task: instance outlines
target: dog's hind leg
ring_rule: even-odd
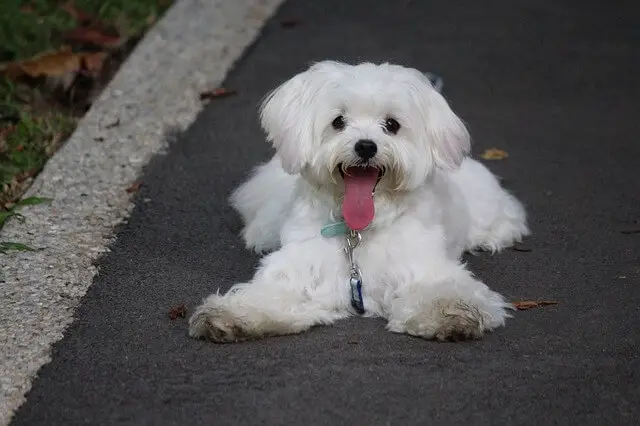
[[[469,214],[469,229],[465,248],[470,251],[479,249],[495,252],[510,246],[519,241],[530,233],[527,223],[526,212],[520,201],[500,186],[498,179],[482,164],[472,159],[465,159],[459,170],[450,174],[451,179],[459,188],[464,196]]]
[[[230,198],[231,204],[242,217],[244,224],[242,235],[246,245],[250,249],[260,253],[275,250],[280,247],[280,231],[292,206],[292,198],[296,183],[297,177],[288,174],[282,169],[279,157],[274,156],[269,162],[255,168],[251,177],[233,192]]]

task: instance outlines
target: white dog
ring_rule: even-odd
[[[231,201],[246,223],[242,234],[247,246],[259,252],[268,251],[251,282],[234,285],[228,293],[210,295],[190,319],[190,335],[224,343],[301,332],[315,325],[332,323],[355,313],[386,318],[388,330],[438,340],[474,339],[504,324],[512,305],[473,276],[461,261],[463,252],[478,249],[497,251],[529,234],[523,206],[500,186],[496,178],[481,164],[467,157],[471,145],[467,128],[421,72],[396,65],[364,63],[354,66],[326,60],[293,77],[269,94],[261,107],[261,123],[277,152],[270,162],[257,168],[251,178],[233,193]]]

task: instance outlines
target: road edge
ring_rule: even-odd
[[[26,243],[39,250],[32,252],[16,252],[1,256],[2,274],[0,284],[0,425],[7,425],[25,398],[40,368],[51,360],[51,346],[62,338],[65,330],[72,321],[74,312],[98,272],[94,263],[114,241],[114,229],[126,220],[132,209],[132,193],[126,191],[139,177],[150,160],[167,148],[167,130],[185,130],[195,119],[203,107],[199,94],[220,84],[236,61],[259,34],[264,24],[285,0],[178,0],[140,42],[80,123],[66,144],[50,159],[25,196],[52,197],[53,203],[30,207],[25,211],[26,221],[10,220],[0,232],[0,240]]]

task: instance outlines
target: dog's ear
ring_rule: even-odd
[[[344,64],[332,61],[323,61],[315,64],[308,69],[285,82],[267,95],[262,104],[260,110],[261,124],[267,135],[268,141],[272,143],[281,159],[283,167],[288,173],[293,174],[299,173],[312,158],[315,140],[320,137],[318,125],[315,121],[321,103],[318,98],[332,81],[334,81]]]
[[[470,135],[465,125],[459,117],[454,113],[445,99],[433,86],[427,77],[416,70],[414,76],[421,81],[415,87],[414,98],[419,108],[422,121],[425,125],[424,133],[436,166],[442,169],[455,169],[459,167],[465,157],[469,154],[471,147]]]

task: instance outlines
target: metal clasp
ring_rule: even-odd
[[[365,313],[362,294],[362,276],[353,255],[354,249],[361,243],[362,237],[359,232],[351,230],[345,237],[345,251],[348,257],[350,272],[350,282],[351,304],[354,309],[360,314]]]
[[[351,230],[346,236],[345,241],[345,250],[347,254],[350,267],[351,270],[358,269],[354,259],[353,254],[354,249],[361,243],[362,237],[360,233],[356,231]]]

